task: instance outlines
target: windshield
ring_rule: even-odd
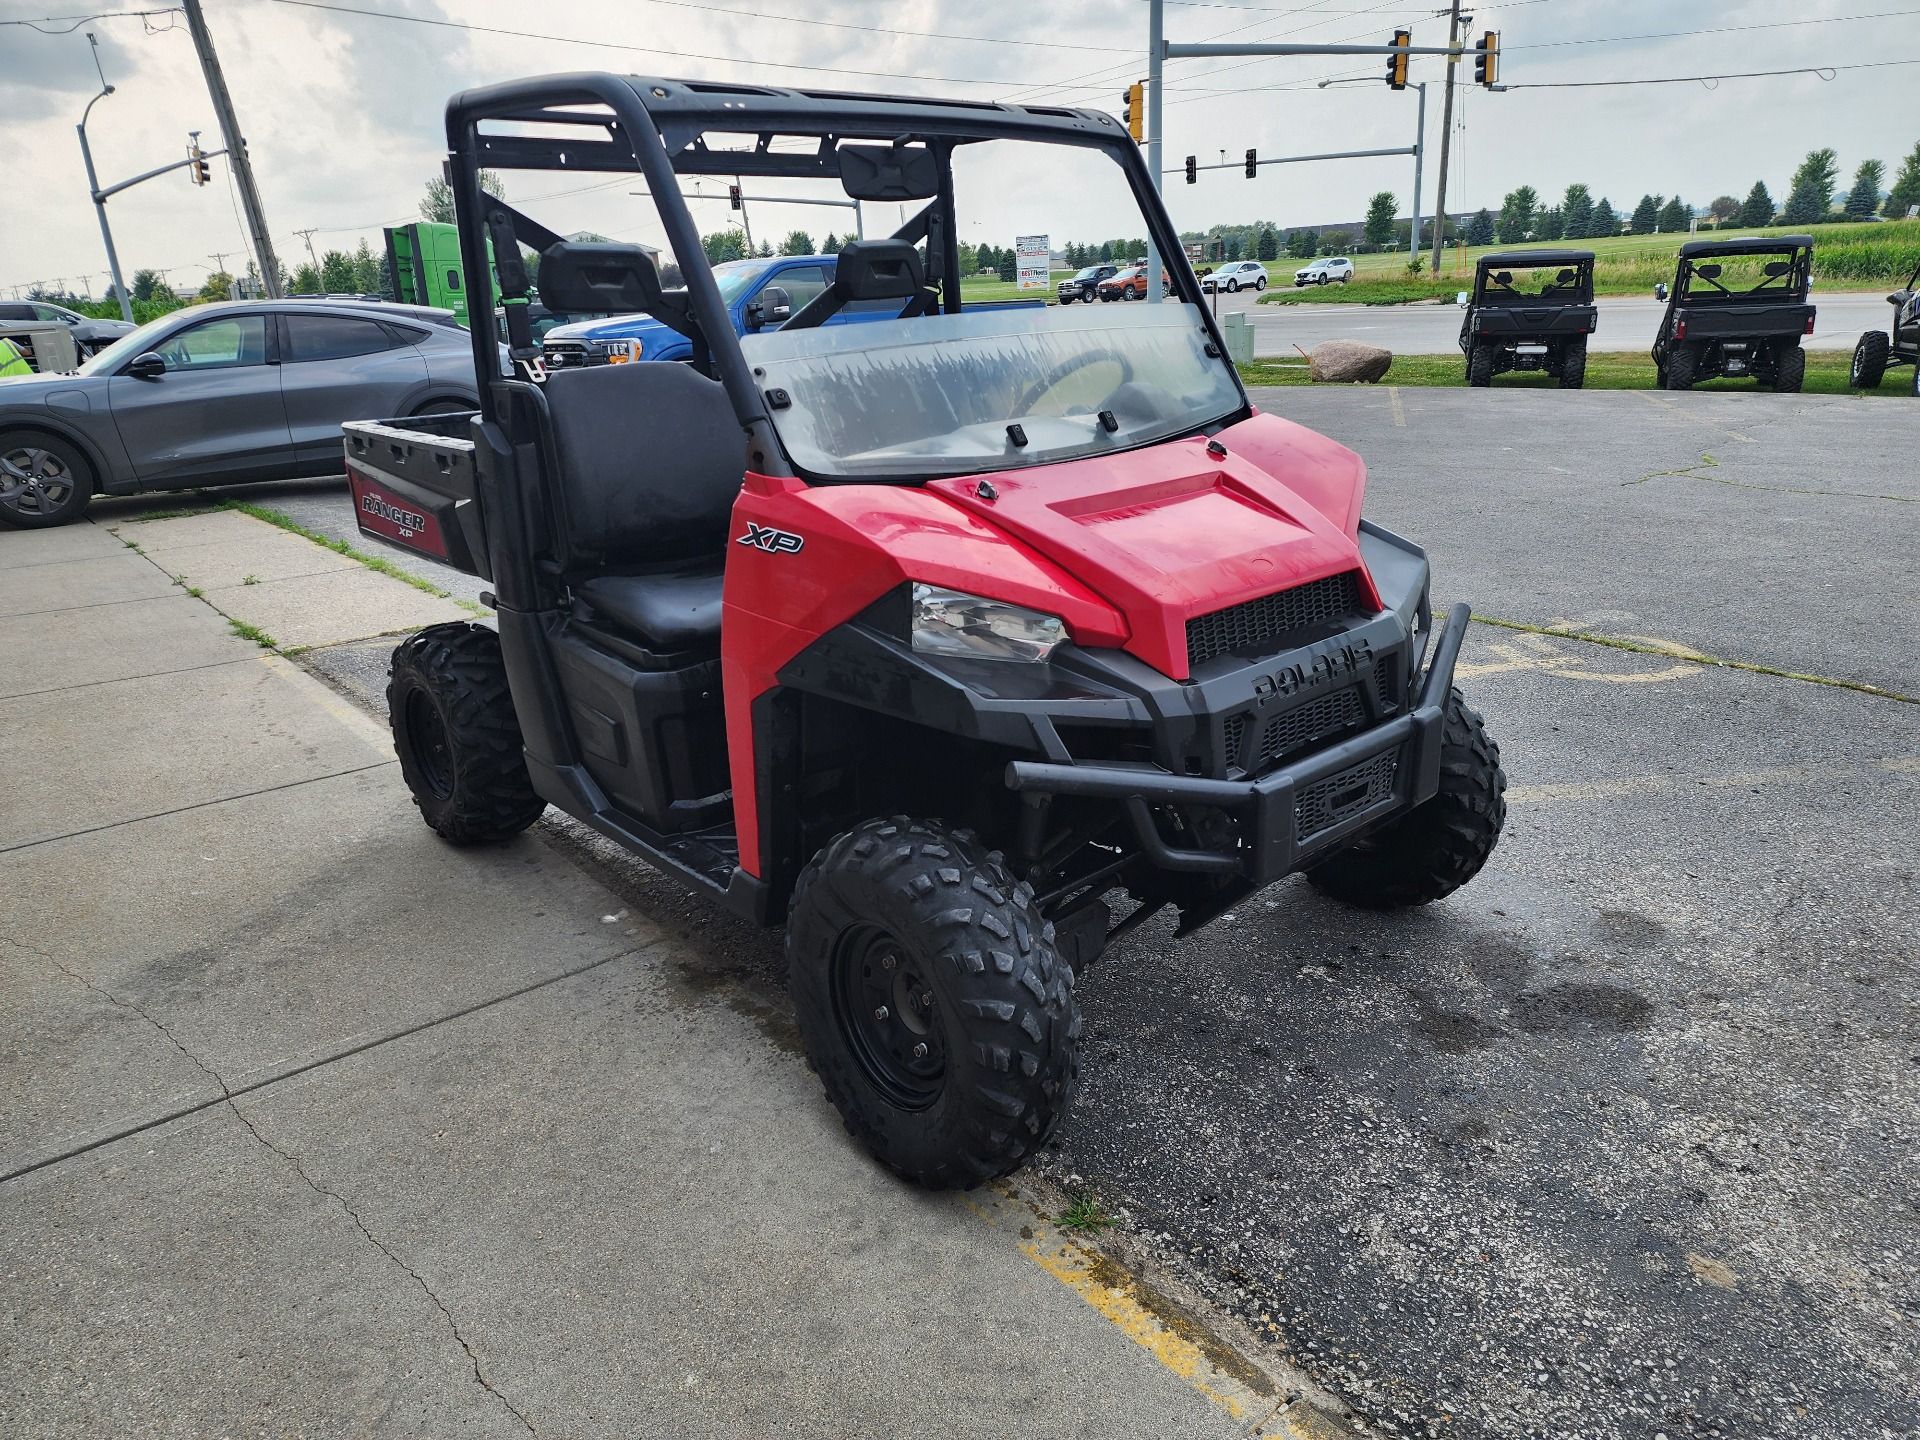
[[[1731,298],[1765,297],[1791,297],[1797,295],[1804,282],[1799,273],[1806,262],[1798,252],[1784,250],[1780,252],[1703,257],[1685,268],[1680,293],[1695,301]]]
[[[729,305],[747,291],[771,268],[773,262],[766,260],[742,260],[723,263],[713,267],[713,273],[723,299]]]
[[[1588,287],[1581,277],[1583,267],[1553,265],[1536,267],[1503,267],[1480,271],[1481,301],[1496,304],[1511,299],[1549,299],[1570,300],[1582,297]]]
[[[1078,280],[1094,279],[1100,277],[1102,266],[1089,266],[1078,271],[1074,278]]]
[[[183,312],[175,310],[129,332],[95,354],[78,368],[77,373],[86,375],[111,374],[121,366],[141,353],[154,348],[159,338],[175,326]]]
[[[1197,428],[1238,410],[1243,400],[1230,367],[1210,349],[1202,312],[1194,304],[1169,302],[1155,306],[1034,308],[985,311],[750,335],[741,344],[749,363],[765,372],[765,387],[785,390],[792,403],[771,412],[783,442],[801,470],[822,476],[923,478],[1036,465],[1112,452]]]

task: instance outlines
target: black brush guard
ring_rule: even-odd
[[[1467,604],[1456,604],[1447,614],[1413,708],[1377,726],[1250,780],[1236,781],[1181,776],[1152,765],[1009,762],[1006,773],[1007,786],[1016,791],[1116,800],[1124,806],[1146,860],[1162,869],[1243,877],[1257,887],[1282,878],[1319,854],[1433,797],[1438,789],[1444,719],[1454,671],[1471,613]],[[1240,843],[1231,849],[1195,849],[1168,843],[1154,815],[1155,807],[1212,807],[1238,819]]]

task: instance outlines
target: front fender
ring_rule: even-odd
[[[65,441],[80,451],[95,471],[96,493],[119,494],[135,493],[137,486],[124,452],[112,430],[112,418],[105,404],[105,396],[81,392],[88,402],[85,411],[66,411],[44,404],[29,406],[0,406],[0,432],[23,430],[40,432]],[[92,425],[98,425],[106,435],[93,434]]]

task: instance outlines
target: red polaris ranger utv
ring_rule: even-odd
[[[1288,873],[1362,907],[1411,906],[1444,897],[1482,868],[1505,818],[1498,750],[1450,682],[1469,611],[1456,605],[1436,635],[1422,550],[1360,518],[1365,467],[1351,451],[1250,405],[1137,149],[1112,117],[1087,111],[578,74],[470,90],[450,102],[447,130],[466,274],[480,284],[494,267],[510,333],[511,375],[488,327],[474,327],[480,413],[346,426],[351,489],[362,529],[490,579],[499,627],[434,626],[395,650],[388,699],[402,771],[428,824],[456,844],[509,838],[553,804],[747,917],[786,926],[791,992],[810,1060],[851,1132],[911,1181],[965,1187],[1014,1168],[1049,1136],[1075,1091],[1080,1027],[1073,980],[1117,934],[1172,905],[1183,936]],[[974,218],[1028,234],[1055,220],[1150,236],[1173,292],[1132,306],[978,308],[965,303],[961,238]],[[823,193],[899,228],[845,245],[813,294],[752,292],[752,262],[710,265],[681,187],[721,175]],[[659,213],[645,245],[567,241],[480,187],[481,169],[633,173]],[[644,314],[692,342],[692,361],[590,364],[545,374],[524,314],[535,298],[554,310]],[[684,286],[663,287],[666,250]]]

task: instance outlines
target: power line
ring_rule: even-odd
[[[281,5],[527,40],[534,40],[684,59],[711,61],[731,65],[751,65],[769,68],[934,83],[1000,86],[1008,80],[940,75],[926,75],[779,61],[760,61],[740,56],[666,49],[655,45],[625,44],[613,41],[516,30],[425,16],[382,11],[317,0],[271,0]]]
[[[55,36],[71,34],[81,26],[99,20],[119,18],[148,18],[181,14],[177,6],[163,9],[101,12],[86,14],[0,20],[0,26],[23,26],[43,34]],[[162,27],[158,30],[150,24],[146,27],[150,33],[163,33],[173,26]],[[55,29],[43,28],[50,25],[64,27]]]
[[[1803,26],[1905,17],[1920,14],[1920,7],[1857,15],[1835,16],[1724,26],[1674,32],[1663,32],[1525,43],[1503,47],[1510,51],[1702,36]]]
[[[1005,37],[932,32],[818,19],[790,14],[743,9],[704,3],[700,0],[645,0],[645,3],[661,4],[703,12],[718,13],[859,32],[976,43],[1001,44],[1055,50],[1062,48],[1057,41],[1040,42]],[[1133,54],[1135,47],[1103,46],[1075,42],[1073,49]]]
[[[1838,72],[1920,64],[1920,57],[1907,59],[1826,66],[1808,66],[1750,72],[1605,80],[1532,82],[1503,86],[1506,91],[1547,88],[1601,88],[1654,84],[1709,83],[1732,79],[1774,77],[1789,75],[1813,75],[1824,81],[1831,81]]]

